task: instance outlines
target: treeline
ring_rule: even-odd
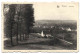
[[[38,26],[49,26],[47,27],[53,26],[60,27],[69,28],[70,27],[72,29],[76,30],[77,28],[77,24],[76,20],[39,20],[37,21],[36,21],[35,25]]]
[[[34,13],[33,5],[31,4],[5,4],[4,7],[4,31],[5,37],[7,37],[11,39],[11,45],[13,45],[13,41],[12,40],[15,35],[16,37],[17,45],[19,40],[20,38],[20,41],[22,36],[23,38],[24,39],[29,37],[30,30],[33,26],[34,20],[34,15],[33,17]],[[6,12],[6,10],[7,10],[7,11]]]

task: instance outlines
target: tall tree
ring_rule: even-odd
[[[7,37],[10,37],[11,41],[11,45],[13,45],[12,36],[13,38],[13,27],[14,21],[15,9],[15,4],[10,4],[12,5],[7,5],[8,9],[9,9],[7,13],[3,16],[5,16],[5,25],[4,23],[5,27],[5,33]],[[4,4],[4,6],[5,6],[5,5]],[[5,13],[5,12],[4,11],[4,13]]]
[[[24,25],[24,29],[22,30],[24,30],[26,35],[29,35],[30,31],[30,29],[33,25],[34,21],[34,12],[33,5],[31,4],[25,4],[21,5],[22,7],[21,14],[23,18],[24,22],[23,21]]]
[[[21,39],[21,34],[24,36],[25,34],[25,36],[29,35],[30,31],[30,29],[33,25],[34,21],[34,12],[33,5],[31,4],[9,4],[11,5],[7,5],[9,9],[7,13],[5,14],[4,12],[5,18],[5,25],[4,23],[5,27],[5,33],[7,37],[8,35],[11,40],[11,45],[13,45],[12,37],[16,35],[17,38],[16,39],[18,45],[18,40],[19,42],[18,37],[19,35]],[[5,8],[5,7],[4,6],[4,8]],[[23,38],[24,38],[24,37],[23,37]]]
[[[9,13],[11,26],[10,25],[11,31],[10,35],[11,41],[11,45],[13,45],[12,39],[13,35],[12,30],[13,32],[13,27],[14,21],[15,9],[15,4],[11,4],[10,6],[9,4]]]

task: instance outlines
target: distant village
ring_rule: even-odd
[[[31,32],[36,33],[41,36],[44,37],[46,34],[46,37],[54,37],[50,34],[53,33],[51,34],[57,33],[55,34],[59,33],[72,32],[76,32],[78,30],[74,29],[69,28],[71,27],[66,27],[58,26],[60,27],[51,25],[50,26],[46,25],[39,25],[37,22],[37,25],[33,26],[32,30],[31,31]]]

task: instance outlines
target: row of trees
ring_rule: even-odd
[[[34,11],[34,10],[32,6],[34,5],[30,4],[8,4],[10,5],[6,4],[4,6],[4,10],[8,9],[8,11],[4,11],[4,17],[5,15],[4,22],[4,32],[5,36],[11,39],[11,45],[13,45],[13,41],[12,40],[15,35],[16,37],[16,38],[17,45],[20,38],[20,41],[22,36],[24,38],[22,39],[30,37],[29,36],[30,30],[33,26],[34,20],[34,15],[33,17]]]

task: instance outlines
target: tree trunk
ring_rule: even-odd
[[[20,35],[20,42],[21,40],[21,33]]]
[[[19,30],[20,33],[20,42],[21,40],[21,23],[20,25],[20,29],[19,27],[20,31]]]
[[[12,35],[12,27],[13,25],[11,21],[11,37],[10,35],[11,42],[11,46],[13,46]]]
[[[25,39],[25,33],[24,35],[24,41]]]
[[[18,26],[19,18],[18,16],[17,27],[17,34],[16,39],[18,45],[18,28],[19,24]]]
[[[23,35],[23,41],[24,39],[24,33]]]

